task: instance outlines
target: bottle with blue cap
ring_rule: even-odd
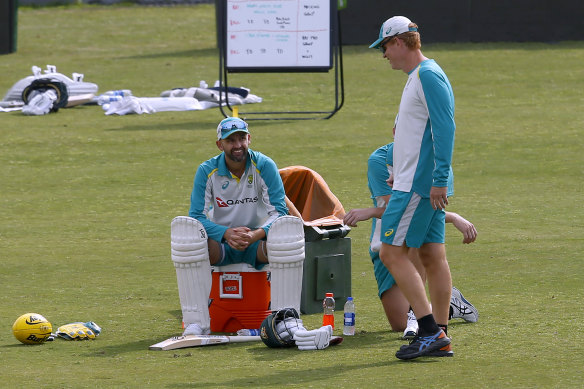
[[[346,302],[344,306],[344,320],[343,335],[352,336],[355,334],[355,306],[354,301],[352,297],[348,297]]]

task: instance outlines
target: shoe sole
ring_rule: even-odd
[[[444,350],[438,349],[427,354],[424,356],[437,357],[453,357],[454,355],[453,351],[451,350],[446,351]],[[400,349],[404,349],[408,347],[408,345],[402,345]]]
[[[453,351],[442,351],[438,350],[427,354],[424,356],[435,357],[453,357],[454,355]]]

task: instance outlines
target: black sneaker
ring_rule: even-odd
[[[426,356],[439,357],[452,357],[454,356],[454,352],[452,350],[451,344],[448,344],[448,345],[441,348],[437,350],[432,351],[425,355]],[[400,349],[401,350],[403,350],[409,346],[407,345],[402,345]]]
[[[407,345],[402,346],[395,354],[397,358],[404,360],[411,359],[426,355],[434,351],[436,351],[450,344],[450,340],[441,329],[436,333],[429,336],[417,336]]]

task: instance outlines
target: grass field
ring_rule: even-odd
[[[187,213],[193,176],[198,163],[216,154],[214,129],[223,116],[216,110],[108,117],[97,106],[83,106],[40,117],[25,117],[20,112],[0,113],[0,387],[99,388],[339,387],[581,387],[584,338],[583,284],[584,214],[583,208],[584,42],[424,45],[424,54],[437,60],[448,74],[455,90],[457,129],[454,163],[456,194],[449,207],[474,222],[480,234],[476,243],[462,246],[460,234],[447,228],[448,252],[454,282],[481,311],[476,325],[453,320],[449,329],[456,357],[399,362],[393,355],[403,342],[389,329],[376,295],[376,286],[367,251],[369,223],[352,230],[352,286],[357,308],[357,335],[335,348],[314,352],[269,349],[258,343],[164,352],[149,351],[147,346],[180,332],[180,311],[174,271],[169,254],[169,223],[174,216]],[[84,72],[86,81],[98,83],[100,90],[131,89],[138,96],[155,96],[168,89],[214,82],[219,75],[212,5],[182,7],[79,7],[21,8],[18,17],[18,53],[0,56],[0,93],[4,94],[16,81],[30,74],[31,65],[55,64],[61,73]],[[392,71],[377,51],[351,46],[344,48],[346,103],[331,120],[271,122],[251,121],[252,148],[269,154],[280,167],[301,164],[320,172],[346,209],[369,206],[365,172],[368,153],[390,140],[392,126],[406,75]],[[330,74],[240,74],[230,77],[230,85],[243,85],[264,99],[260,109],[328,108],[332,91]],[[41,312],[56,326],[75,321],[96,321],[104,330],[96,341],[78,342],[57,341],[39,346],[21,346],[11,334],[12,322],[24,312]],[[321,316],[317,314],[302,317],[309,328],[318,327]]]

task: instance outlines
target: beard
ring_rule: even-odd
[[[246,158],[247,154],[247,150],[242,148],[243,152],[241,155],[234,155],[233,152],[235,150],[231,150],[231,152],[227,154],[226,152],[227,159],[228,158],[234,162],[243,162]]]

